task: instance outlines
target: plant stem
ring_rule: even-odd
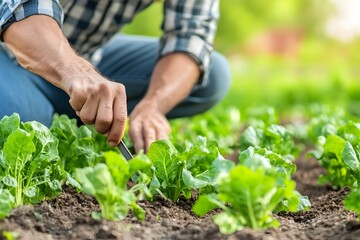
[[[254,211],[251,204],[252,200],[251,202],[251,196],[249,191],[247,191],[248,198],[247,199],[247,203],[248,213],[250,220],[251,228],[256,229],[257,229],[257,225],[254,213]]]

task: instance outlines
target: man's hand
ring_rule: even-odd
[[[143,149],[147,152],[151,143],[157,140],[164,139],[168,138],[170,131],[171,131],[170,126],[164,114],[159,111],[157,107],[143,101],[138,104],[133,111],[130,116],[130,120],[129,135],[133,142],[136,153],[142,149]]]
[[[106,134],[108,138],[109,145],[113,147],[119,144],[123,136],[127,117],[126,98],[125,87],[121,84],[114,82],[112,82],[104,78],[94,70],[91,70],[87,73],[77,73],[68,77],[64,82],[66,82],[64,89],[70,97],[69,103],[76,112],[76,113],[85,124],[94,124],[96,129],[99,133]]]
[[[14,53],[20,65],[32,72],[41,76],[48,81],[66,92],[70,97],[70,104],[84,123],[89,124],[94,123],[98,132],[108,135],[108,143],[112,146],[119,144],[124,132],[127,114],[125,89],[122,84],[109,81],[96,72],[92,65],[87,61],[76,54],[69,44],[55,20],[50,17],[42,15],[34,15],[15,23],[14,23],[7,28],[3,35],[5,41],[10,50]]]

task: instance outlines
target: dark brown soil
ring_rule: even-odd
[[[146,209],[146,219],[141,223],[130,215],[122,222],[99,221],[91,219],[91,212],[99,209],[96,201],[91,197],[80,194],[69,188],[57,198],[33,207],[29,206],[20,207],[12,212],[11,216],[0,222],[0,229],[16,232],[20,235],[20,239],[106,239],[166,239],[177,240],[204,239],[211,240],[226,239],[230,240],[239,239],[262,239],[266,240],[279,239],[294,239],[298,240],[309,239],[319,240],[328,239],[338,240],[343,239],[360,239],[360,224],[356,220],[356,214],[344,210],[342,201],[350,189],[344,189],[337,191],[327,186],[319,186],[316,182],[317,177],[324,172],[314,159],[306,160],[303,156],[297,162],[298,170],[294,177],[297,183],[297,188],[302,194],[310,197],[312,207],[310,211],[296,214],[283,213],[275,216],[282,225],[277,229],[271,229],[264,231],[256,231],[245,229],[228,236],[220,234],[217,227],[211,220],[211,215],[200,219],[191,212],[191,203],[182,201],[177,204],[162,200],[151,203],[142,201],[140,205]]]

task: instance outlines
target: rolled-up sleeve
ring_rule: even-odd
[[[199,65],[202,71],[202,77],[199,83],[201,85],[205,85],[207,81],[209,71],[208,71],[211,60],[211,53],[213,50],[213,42],[217,27],[219,16],[219,0],[165,0],[164,11],[164,20],[162,25],[163,35],[160,41],[160,57],[175,52],[182,52],[186,53],[194,59]]]
[[[46,15],[51,17],[55,19],[58,23],[60,27],[62,27],[63,17],[63,13],[62,8],[58,0],[5,0],[0,2],[0,36],[2,36],[3,31],[13,23],[19,21],[28,17],[32,15]]]

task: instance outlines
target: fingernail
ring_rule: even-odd
[[[112,147],[115,147],[117,144],[114,142],[111,141],[107,143]]]

